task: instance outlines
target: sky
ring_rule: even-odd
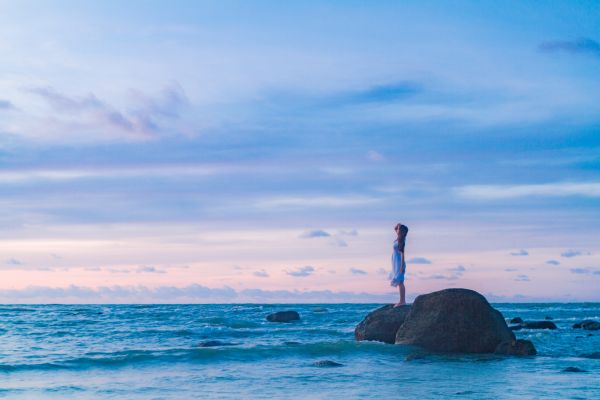
[[[398,296],[388,279],[395,223],[407,224],[407,298],[448,287],[474,288],[493,301],[600,301],[600,3],[593,1],[478,1],[302,1],[127,1],[0,1],[0,303],[88,303],[395,302]]]

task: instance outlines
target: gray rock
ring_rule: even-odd
[[[600,322],[594,321],[584,321],[586,322],[582,322],[581,327],[586,330],[600,330]]]
[[[516,318],[512,318],[509,323],[512,324],[519,324],[523,322],[523,320],[519,317],[514,317]]]
[[[519,355],[523,356],[530,355],[536,355],[537,353],[536,349],[531,341],[527,340],[517,339],[519,340],[507,341],[501,342],[496,348],[494,352],[497,354],[512,355]]]
[[[402,344],[417,345],[429,351],[442,352],[477,353],[493,353],[501,342],[510,342],[515,340],[514,334],[509,330],[504,318],[501,313],[493,308],[482,295],[474,291],[466,289],[446,289],[441,291],[419,296],[415,300],[404,322],[397,331],[395,343]]]
[[[410,310],[411,306],[407,305],[403,306],[395,307],[391,304],[381,307],[369,313],[355,328],[355,339],[359,341],[365,340],[378,341],[394,345],[396,333],[404,321]]]
[[[513,325],[509,326],[509,328],[511,331],[517,331],[523,329],[523,326],[521,325]]]
[[[209,347],[228,346],[233,346],[237,344],[235,343],[228,342],[224,342],[217,340],[211,340],[203,342],[202,342],[198,344],[198,347]]]
[[[600,352],[594,352],[592,353],[582,354],[581,357],[589,358],[594,359],[600,359]]]
[[[296,320],[300,320],[300,316],[297,311],[289,310],[287,311],[281,311],[270,314],[266,317],[267,320],[271,322],[290,322]]]
[[[588,372],[585,370],[581,369],[577,367],[573,367],[571,366],[562,370],[562,372]]]
[[[523,328],[530,329],[549,329],[553,330],[557,329],[557,327],[553,322],[549,321],[529,321],[521,324]]]
[[[330,367],[339,367],[343,366],[343,364],[335,362],[336,361],[326,360],[315,361],[317,362],[313,363],[313,365],[317,367],[325,368]]]
[[[578,329],[582,328],[582,325],[585,324],[593,322],[596,322],[592,320],[584,320],[584,321],[577,323],[576,323],[572,326],[574,329]]]

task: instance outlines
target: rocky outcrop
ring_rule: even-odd
[[[271,322],[290,322],[296,320],[300,320],[300,316],[298,312],[291,310],[287,310],[289,311],[281,311],[270,314],[266,317],[267,320]]]
[[[417,345],[429,351],[442,352],[481,353],[494,353],[502,342],[515,342],[515,336],[508,327],[501,313],[493,308],[482,295],[474,291],[466,289],[447,289],[417,297],[403,323],[396,333],[395,343]],[[502,346],[498,351],[502,353],[511,351],[510,347]]]
[[[582,328],[586,330],[600,330],[600,322],[594,321],[589,321],[591,322],[582,323]]]
[[[323,368],[340,367],[344,365],[342,364],[334,361],[328,360],[321,360],[313,363],[313,365],[317,367]]]
[[[530,321],[526,322],[522,322],[521,326],[526,329],[549,329],[553,330],[557,329],[557,327],[553,322],[549,321]]]
[[[198,344],[198,347],[211,347],[230,346],[234,346],[238,343],[224,342],[217,340],[207,340],[209,341],[202,342]]]
[[[580,329],[582,328],[588,330],[599,330],[600,328],[600,322],[599,322],[592,320],[584,320],[584,321],[574,324],[572,327],[576,329]]]
[[[355,328],[355,338],[360,341],[365,340],[378,341],[393,344],[395,341],[396,333],[405,320],[410,310],[410,305],[395,307],[391,304],[379,308],[369,313]]]
[[[536,349],[531,341],[527,340],[517,339],[519,340],[507,341],[501,342],[496,348],[494,352],[497,354],[512,355],[523,356],[532,355],[536,355],[537,353]]]
[[[587,371],[577,367],[573,367],[571,366],[562,370],[562,372],[571,372],[578,373],[587,372]]]

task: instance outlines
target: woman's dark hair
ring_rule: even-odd
[[[399,251],[403,252],[405,247],[405,242],[408,231],[409,230],[407,226],[402,224],[398,223],[395,228],[395,229],[398,234],[398,247]]]

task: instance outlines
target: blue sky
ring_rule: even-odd
[[[599,300],[600,174],[600,5],[596,2],[412,2],[181,2],[22,2],[0,2],[0,264],[0,301],[108,301],[121,292],[116,301],[174,301],[172,287],[182,291],[176,301],[382,301],[395,296],[386,280],[394,224],[400,221],[410,226],[407,287],[412,295],[450,286],[470,287],[499,300]]]

